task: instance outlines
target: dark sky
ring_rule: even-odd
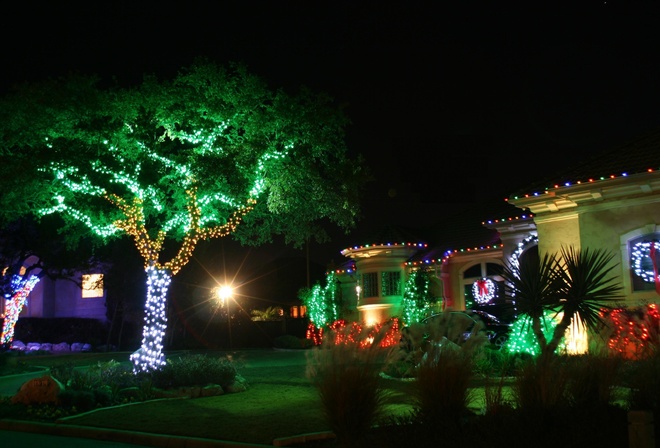
[[[294,87],[303,84],[327,92],[345,104],[352,123],[347,140],[353,151],[364,153],[377,178],[365,200],[362,228],[385,222],[411,226],[448,219],[458,209],[480,209],[483,203],[502,201],[510,192],[558,168],[625,141],[660,125],[660,8],[651,2],[535,2],[535,8],[508,7],[506,2],[371,2],[242,1],[130,2],[18,2],[4,4],[0,27],[4,85],[77,71],[138,81],[144,72],[170,76],[198,56],[208,56],[220,62],[241,61],[275,86]],[[339,252],[348,245],[368,243],[347,238],[314,253],[319,260],[343,259]]]

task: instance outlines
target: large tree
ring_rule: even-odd
[[[8,216],[61,214],[66,220],[61,236],[74,243],[89,230],[103,239],[125,235],[131,236],[143,260],[147,275],[147,293],[142,345],[131,357],[136,371],[149,371],[164,365],[163,338],[167,322],[165,310],[168,287],[173,276],[189,261],[197,244],[204,240],[232,235],[244,244],[259,244],[270,241],[273,235],[282,234],[287,242],[299,247],[312,236],[322,241],[327,238],[324,226],[330,223],[348,231],[359,216],[359,196],[368,177],[360,156],[350,157],[345,141],[346,116],[330,97],[302,88],[294,93],[272,88],[240,64],[219,65],[199,60],[168,81],[149,74],[138,86],[103,85],[98,77],[74,76],[22,86],[2,100],[0,123],[3,191],[1,214]]]

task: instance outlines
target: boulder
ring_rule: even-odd
[[[225,393],[223,388],[219,385],[208,385],[202,388],[200,396],[202,397],[206,397],[222,395]]]
[[[23,384],[15,395],[10,399],[13,404],[19,403],[27,405],[36,404],[57,404],[59,394],[64,390],[64,386],[50,375],[45,375],[40,377],[31,379]]]
[[[225,392],[230,393],[234,393],[243,392],[247,390],[248,384],[247,380],[240,375],[237,374],[235,377],[234,382],[225,388]]]

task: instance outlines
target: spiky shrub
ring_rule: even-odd
[[[622,358],[617,356],[587,355],[569,356],[566,366],[569,378],[567,385],[567,391],[571,406],[575,408],[603,409],[612,405],[621,398],[617,393],[617,387],[620,383],[620,375],[623,362]]]
[[[569,404],[568,395],[569,370],[566,364],[566,357],[554,356],[540,356],[536,358],[530,358],[524,361],[518,370],[511,387],[512,397],[516,408],[522,412],[531,415],[542,413],[553,412],[567,409]]]
[[[508,414],[510,414],[513,409],[513,403],[506,392],[506,383],[504,375],[498,378],[494,377],[487,377],[484,383],[484,413],[491,417],[499,417]]]
[[[652,410],[656,416],[660,411],[660,374],[660,350],[651,351],[645,358],[634,360],[630,360],[625,363],[623,384],[629,388],[630,392],[628,399],[628,405],[631,410]]]
[[[326,419],[340,446],[344,447],[361,446],[370,428],[384,416],[386,392],[382,386],[380,374],[388,349],[380,347],[379,341],[386,331],[382,331],[371,343],[365,343],[365,339],[355,339],[347,337],[326,337],[320,346],[311,349],[307,354],[307,363],[306,374],[318,392]],[[343,328],[337,331],[350,331],[352,328]],[[337,344],[333,342],[338,339],[344,342]]]
[[[435,425],[452,421],[456,421],[466,414],[473,397],[473,390],[470,386],[474,373],[474,360],[471,352],[460,348],[450,342],[446,342],[439,344],[433,344],[428,348],[422,361],[417,368],[417,379],[413,390],[416,406],[416,411],[421,422],[426,425]]]

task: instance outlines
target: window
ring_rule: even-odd
[[[103,274],[82,274],[82,298],[92,298],[103,297],[104,293]]]
[[[401,272],[397,271],[393,272],[381,272],[381,280],[383,295],[384,296],[401,295]]]
[[[306,306],[302,305],[298,306],[297,304],[296,306],[292,306],[290,309],[290,316],[294,318],[302,318],[306,316]]]
[[[633,291],[652,291],[656,289],[656,281],[660,266],[660,234],[654,233],[635,238],[629,241],[628,246],[630,266],[630,272]]]
[[[361,293],[363,297],[375,297],[379,296],[378,283],[377,273],[367,273],[361,275]]]

